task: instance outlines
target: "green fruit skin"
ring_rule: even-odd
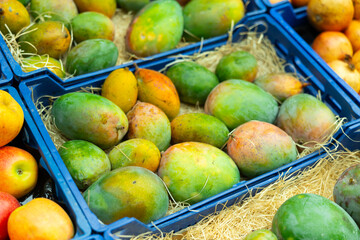
[[[218,36],[226,33],[230,30],[232,21],[236,24],[239,20],[243,18],[245,14],[245,8],[242,0],[230,0],[226,1],[220,0],[193,0],[186,4],[183,10],[184,18],[184,26],[185,30],[198,37],[208,38]]]
[[[25,6],[25,7],[29,4],[31,0],[17,0]]]
[[[333,191],[334,201],[344,209],[354,220],[359,227],[360,225],[360,169],[360,165],[355,165],[345,170],[339,178],[336,183]]]
[[[61,96],[53,104],[51,113],[55,120],[55,125],[61,132],[63,134],[70,139],[86,140],[93,143],[103,149],[109,148],[119,143],[128,130],[128,121],[125,114],[116,104],[105,98],[95,94],[80,92],[72,92]]]
[[[73,48],[72,48],[67,57],[66,62],[66,66],[67,72],[75,75],[79,75],[92,72],[111,67],[115,66],[118,56],[118,50],[116,46],[112,41],[105,39],[90,39],[82,42]]]
[[[52,17],[50,18],[44,18],[53,21],[59,21],[64,23],[67,24],[69,23],[71,19],[77,16],[78,12],[77,8],[73,0],[60,0],[62,1],[56,0],[31,0],[31,3],[30,8],[32,16],[35,18],[39,15],[44,14],[49,15]]]
[[[185,142],[171,146],[168,150],[163,153],[158,171],[158,175],[162,178],[172,195],[176,201],[185,201],[191,204],[199,202],[226,190],[230,188],[240,180],[240,174],[236,165],[228,155],[219,149],[208,144],[196,142]]]
[[[113,23],[111,19],[104,15],[100,13],[94,12],[83,12],[75,17],[71,20],[71,24],[73,29],[73,34],[74,40],[78,43],[90,39],[107,39],[113,42],[115,32],[115,28]]]
[[[117,4],[118,6],[126,11],[131,11],[136,13],[137,12],[143,8],[143,7],[149,3],[150,3],[150,0],[117,0]]]
[[[178,92],[181,101],[185,103],[194,104],[198,104],[203,105],[205,102],[208,95],[211,91],[219,82],[215,74],[210,71],[206,68],[194,62],[184,61],[173,66],[167,70],[166,75],[171,79],[175,86]]]
[[[165,186],[159,177],[151,171],[144,168],[133,166],[128,166],[114,170],[103,175],[83,193],[83,196],[89,206],[90,210],[105,224],[109,224],[119,219],[126,217],[133,217],[145,223],[153,221],[165,216],[169,205],[169,198]]]
[[[278,104],[273,96],[254,84],[243,80],[232,79],[222,82],[213,89],[206,100],[204,109],[207,114],[211,114],[225,123],[227,127],[231,130],[244,123],[253,120],[257,120],[265,122],[272,123],[275,121],[278,111]]]
[[[129,122],[129,129],[127,135],[127,139],[140,138],[146,139],[152,142],[157,146],[160,151],[165,151],[169,147],[171,139],[171,131],[170,122],[165,113],[159,108],[152,104],[143,102],[138,102],[127,114]]]
[[[276,122],[276,124],[291,136],[295,142],[302,143],[313,141],[321,142],[327,136],[332,132],[336,118],[333,112],[322,102],[313,96],[308,94],[302,93],[293,96],[285,100],[281,106],[279,112]]]
[[[181,39],[183,31],[183,18],[181,6],[175,0],[157,0],[159,1],[154,1],[148,4],[137,13],[130,25],[127,32],[125,43],[127,51],[141,57],[145,57],[164,52],[175,48]]]
[[[272,226],[272,230],[277,236],[279,240],[287,239],[306,240],[331,239],[360,239],[360,230],[352,218],[339,205],[328,199],[319,195],[313,194],[298,194],[288,199],[280,206],[273,219]]]
[[[216,68],[215,74],[221,82],[230,79],[239,79],[248,81],[253,82],[256,77],[257,73],[257,61],[253,55],[245,51],[237,51],[232,53],[221,58]]]
[[[243,239],[245,240],[278,240],[278,239],[274,233],[269,230],[265,229],[259,229],[261,230],[257,230],[250,233]]]
[[[201,113],[191,113],[187,114],[181,115],[171,121],[171,142],[174,144],[184,142],[190,142],[190,141],[206,143],[214,146],[218,148],[223,147],[226,142],[228,138],[229,131],[224,123],[218,119],[210,115],[205,114]]]
[[[80,190],[85,190],[93,183],[103,174],[111,170],[111,165],[107,155],[102,149],[95,145],[89,142],[82,140],[72,140],[66,142],[60,147],[58,151],[63,161],[70,173],[75,183]]]

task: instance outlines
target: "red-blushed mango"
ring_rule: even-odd
[[[200,113],[190,113],[188,114],[184,114],[177,117],[171,121],[171,142],[174,144],[184,142],[200,142],[209,144],[222,149],[228,138],[229,131],[224,123],[215,117],[206,114]]]
[[[293,96],[285,100],[281,106],[279,112],[276,122],[277,125],[291,136],[295,142],[302,144],[306,143],[310,146],[318,142],[323,142],[328,137],[335,127],[336,119],[334,113],[322,102],[313,96],[305,93],[301,93]]]
[[[128,121],[125,114],[116,104],[101,96],[94,94],[82,92],[72,92],[63,95],[54,101],[51,111],[51,113],[54,118],[56,127],[67,137],[71,139],[85,140],[93,143],[103,149],[107,149],[112,147],[119,143],[128,130]]]
[[[163,180],[167,186],[171,194],[176,201],[186,202],[193,204],[201,201],[215,195],[228,189],[240,181],[240,174],[236,165],[230,157],[226,153],[211,145],[197,142],[185,142],[171,146],[168,150],[164,152],[160,161],[160,166],[158,170],[158,174]]]
[[[167,70],[166,74],[171,80],[174,84],[179,95],[181,102],[192,104],[196,104],[203,105],[205,102],[208,95],[211,91],[219,82],[215,74],[203,66],[191,61],[184,61],[174,65]]]
[[[31,0],[30,11],[33,17],[35,18],[41,15],[45,20],[50,16],[49,20],[54,21],[59,21],[64,23],[67,27],[70,22],[70,20],[76,16],[77,16],[78,12],[77,8],[73,0],[60,0],[62,1],[56,0]]]
[[[27,58],[22,59],[22,70],[25,72],[29,72],[46,67],[47,68],[56,75],[62,79],[66,76],[63,66],[58,60],[45,55],[41,56],[35,55],[36,56],[31,56]]]
[[[137,81],[133,73],[127,68],[123,68],[112,71],[105,80],[102,86],[102,90],[101,95],[107,98],[116,104],[126,113],[136,104],[138,93]]]
[[[242,0],[230,0],[226,1],[220,0],[193,0],[186,4],[183,10],[184,18],[184,24],[185,32],[189,32],[191,36],[192,34],[199,38],[208,38],[213,37],[227,33],[230,29],[233,21],[234,25],[245,16],[245,8],[244,4]]]
[[[110,161],[106,153],[100,148],[94,144],[87,141],[81,140],[71,140],[66,142],[60,147],[58,151],[64,163],[78,188],[81,190],[85,190],[93,183],[103,174],[111,170],[111,166]]]
[[[127,138],[131,139],[136,138],[141,138],[146,139],[152,142],[157,146],[160,151],[165,151],[169,147],[171,138],[171,131],[170,122],[165,113],[159,108],[152,104],[143,102],[139,102],[127,113],[127,117],[129,122],[129,127],[127,135]]]
[[[235,162],[239,168],[242,175],[252,178],[280,167],[297,159],[297,153],[296,144],[288,134],[273,124],[259,121],[250,121],[239,126],[230,135],[227,147],[228,154]]]
[[[175,48],[181,39],[184,25],[183,21],[182,8],[175,0],[158,0],[150,3],[140,10],[131,22],[127,32],[125,42],[127,51],[128,51],[140,57],[145,57],[164,52]]]
[[[138,85],[138,98],[140,101],[147,102],[153,104],[163,110],[170,120],[176,117],[180,110],[180,101],[179,96],[175,87],[172,81],[165,75],[159,72],[153,70],[147,69],[138,69],[135,73]]]
[[[79,12],[85,12],[90,11],[102,13],[110,18],[115,14],[116,8],[116,0],[74,0],[75,3],[78,8]]]
[[[47,54],[51,57],[58,59],[64,55],[69,49],[71,40],[71,36],[68,30],[63,23],[55,21],[47,21],[45,22],[41,22],[34,24],[26,30],[29,33],[24,34],[20,37],[18,42],[20,46],[20,49],[24,50],[25,53],[35,53],[39,55],[43,55]]]
[[[130,139],[126,141],[122,142],[111,150],[108,155],[111,163],[111,169],[113,170],[117,168],[128,166],[137,166],[142,167],[148,169],[153,172],[157,170],[160,162],[161,154],[159,150],[154,143],[150,141],[145,139],[136,138],[134,139]]]
[[[204,108],[206,113],[214,116],[224,122],[229,129],[231,130],[246,122],[253,120],[257,120],[272,123],[275,121],[278,111],[278,104],[273,96],[254,84],[246,81],[233,79],[222,82],[212,90],[207,99]]]
[[[136,13],[137,12],[143,8],[143,7],[149,3],[150,3],[150,0],[117,0],[117,5],[121,8],[126,11],[131,11]]]
[[[230,79],[238,79],[253,82],[256,77],[258,69],[257,62],[256,58],[250,53],[245,51],[236,51],[221,58],[216,68],[215,72],[220,82]]]
[[[4,35],[8,33],[8,29],[4,26],[7,25],[12,34],[16,34],[21,30],[26,27],[30,24],[30,16],[27,10],[19,1],[15,0],[3,0],[1,1],[0,2],[0,30]]]
[[[272,232],[270,230],[264,229],[258,229],[260,230],[256,230],[246,235],[247,236],[243,239],[246,240],[278,240],[277,236]]]
[[[114,41],[115,29],[114,24],[110,18],[103,14],[95,12],[84,12],[71,19],[71,22],[73,33],[74,40],[78,43],[88,39],[107,39],[111,41]]]
[[[125,217],[133,217],[144,223],[149,223],[158,219],[164,216],[168,210],[169,202],[168,194],[164,185],[160,178],[155,174],[149,170],[141,167],[133,166],[129,166],[116,169],[105,174],[101,177],[82,194],[90,209],[103,223],[108,224]]]
[[[298,79],[294,76],[290,74],[286,73],[273,73],[261,76],[255,79],[254,84],[255,84],[273,95],[277,99],[282,102],[286,99],[292,96],[303,92],[303,87],[307,85],[304,84]]]

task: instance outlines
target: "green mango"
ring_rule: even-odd
[[[151,0],[117,0],[117,4],[118,6],[126,11],[131,11],[136,13],[137,12],[143,8],[143,7],[149,3],[150,3]]]
[[[211,91],[219,82],[219,81],[215,74],[206,68],[194,62],[185,61],[176,64],[167,70],[166,75],[171,79],[174,84],[179,95],[181,101],[185,103],[194,104],[198,104],[203,105],[205,102],[208,95]]]
[[[74,181],[77,186],[80,190],[85,190],[93,183],[103,174],[111,170],[111,165],[108,157],[106,153],[100,148],[94,144],[83,140],[72,140],[66,142],[60,147],[58,151],[62,159]]]
[[[137,13],[130,25],[127,32],[125,42],[126,50],[140,57],[145,57],[164,52],[175,48],[181,39],[184,25],[183,20],[182,9],[178,2],[171,0],[157,0],[148,4]]]
[[[274,233],[269,230],[265,229],[259,229],[261,230],[256,230],[252,232],[247,235],[246,236],[244,240],[278,240],[278,239]]]
[[[128,121],[125,114],[116,104],[101,96],[94,94],[82,92],[72,92],[63,95],[57,99],[55,101],[52,107],[51,113],[54,118],[56,127],[67,137],[71,139],[85,140],[93,143],[103,149],[108,149],[119,143],[128,130]]]
[[[71,50],[68,54],[66,60],[66,69],[69,74],[79,75],[92,72],[111,67],[115,66],[118,56],[118,50],[116,46],[112,41],[105,39],[90,39],[82,42],[73,48]]]

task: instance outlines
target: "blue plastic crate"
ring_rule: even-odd
[[[286,31],[293,37],[294,41],[304,49],[324,70],[328,74],[334,79],[346,94],[360,107],[360,98],[359,94],[354,91],[345,81],[338,76],[318,54],[311,48],[311,44],[315,38],[320,32],[314,29],[308,22],[306,8],[296,9],[292,8],[291,4],[285,4],[274,8],[270,10],[270,14],[283,28]]]
[[[13,79],[13,74],[8,63],[7,62],[5,57],[0,51],[0,86],[4,86],[9,85],[12,83]]]
[[[257,24],[257,31],[262,32],[267,29],[266,35],[272,42],[276,48],[278,55],[294,66],[297,74],[303,77],[310,77],[308,81],[312,84],[305,88],[305,92],[316,96],[320,92],[323,100],[333,112],[341,117],[345,117],[350,121],[359,117],[360,113],[360,109],[341,89],[328,73],[324,71],[315,60],[310,57],[308,53],[298,46],[291,37],[273,18],[266,14],[263,14],[247,18],[245,24],[249,26]],[[95,231],[100,232],[111,229],[111,231],[122,229],[126,230],[128,235],[129,233],[137,234],[148,231],[154,231],[157,229],[151,224],[146,225],[133,218],[123,218],[109,225],[104,225],[99,222],[95,215],[91,212],[61,159],[37,111],[32,99],[36,99],[44,95],[58,96],[70,92],[77,91],[86,86],[100,87],[107,76],[100,76],[91,80],[69,86],[63,86],[49,76],[42,76],[22,82],[19,86],[20,92],[24,99],[55,161],[58,165],[61,172],[64,176],[70,188],[73,192],[85,214],[91,226]],[[164,231],[177,231],[195,223],[212,211],[207,209],[209,203],[222,201],[223,198],[241,190],[268,180],[273,176],[277,176],[278,172],[282,169],[284,170],[299,164],[306,164],[319,155],[319,151],[309,155],[283,167],[250,180],[241,182],[235,185],[230,189],[210,198],[195,204],[190,207],[160,219],[154,222],[157,227]],[[160,70],[176,59],[168,58],[159,60],[155,62],[144,62],[139,65],[140,68],[149,68],[155,70]],[[227,43],[227,35],[219,38],[213,39],[206,44],[202,46],[202,52],[210,50]],[[200,50],[198,46],[194,46],[182,54],[189,55],[196,53]],[[234,36],[234,41],[237,41],[239,32],[246,31],[246,26],[236,29]],[[285,70],[290,72],[294,71],[294,68],[290,67]],[[134,72],[134,68],[132,65],[129,69]],[[44,98],[44,105],[48,104]]]
[[[24,113],[24,126],[18,137],[7,145],[17,146],[23,149],[24,146],[27,146],[26,151],[36,151],[31,154],[37,154],[42,157],[39,161],[49,174],[55,184],[56,190],[56,196],[71,218],[75,227],[76,234],[73,239],[83,239],[87,237],[91,234],[91,229],[73,194],[67,185],[65,180],[54,161],[53,161],[50,153],[33,120],[21,99],[16,89],[10,86],[5,86],[0,89],[8,92],[20,105]],[[24,202],[27,202],[29,199],[25,197]]]
[[[99,235],[95,234],[97,235],[92,235],[87,238],[83,239],[86,240],[103,240],[104,239],[103,236]]]
[[[189,48],[189,46],[177,49],[172,50],[162,53],[158,54],[139,60],[137,60],[119,65],[90,73],[85,74],[77,76],[64,80],[61,79],[49,70],[46,68],[39,69],[28,73],[24,72],[19,64],[15,60],[5,42],[1,36],[0,39],[0,48],[14,73],[15,79],[19,81],[47,74],[61,83],[65,85],[70,84],[74,82],[80,82],[90,80],[99,76],[103,75],[107,75],[114,70],[120,68],[126,67],[133,64],[133,62],[140,63],[144,61],[149,61],[163,58],[173,54],[177,54],[177,52],[185,50]],[[246,16],[251,16],[266,12],[266,8],[262,1],[262,0],[243,0],[246,5]],[[200,45],[200,43],[195,43],[195,45]]]

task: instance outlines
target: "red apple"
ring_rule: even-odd
[[[16,198],[10,194],[5,192],[0,192],[0,240],[4,240],[8,239],[8,232],[7,227],[8,219],[10,215],[16,208],[20,207],[20,204]]]
[[[32,190],[33,190],[37,182],[38,172],[38,168],[37,163],[35,159],[31,154],[24,150],[16,147],[9,146],[5,146],[0,148],[0,177],[1,181],[0,186],[0,191],[3,191],[9,193],[15,197],[20,198],[24,196]]]

